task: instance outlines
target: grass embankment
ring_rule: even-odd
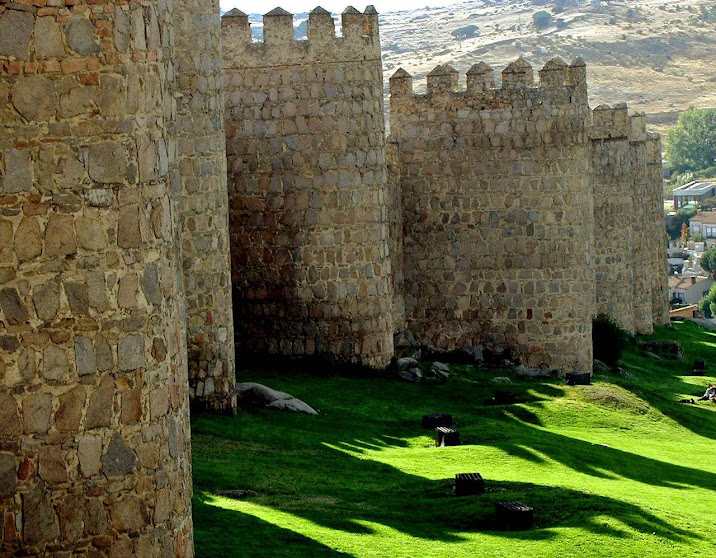
[[[194,519],[197,556],[318,556],[335,555],[403,557],[454,556],[716,556],[716,405],[704,401],[695,406],[677,403],[682,397],[699,397],[716,372],[716,335],[687,322],[676,332],[662,328],[650,338],[679,340],[686,353],[686,362],[656,360],[629,349],[622,362],[632,377],[596,376],[592,386],[567,387],[559,381],[525,380],[505,372],[453,367],[452,380],[442,386],[414,385],[384,378],[316,377],[305,371],[240,370],[241,380],[261,382],[299,397],[321,411],[319,417],[270,410],[240,414],[234,418],[200,415],[193,418]],[[535,530],[524,532],[490,531],[490,517],[498,500],[520,500],[535,508]],[[431,432],[420,428],[421,415],[433,412],[452,412],[464,443],[461,447],[435,448]],[[480,472],[487,481],[488,492],[480,496],[456,498],[452,494],[452,479],[457,472]],[[519,404],[498,407],[484,404],[498,388],[515,390]],[[242,501],[216,496],[217,490],[250,489],[256,496]],[[688,376],[694,357],[707,359],[706,378]],[[494,376],[511,376],[509,387],[492,382]]]

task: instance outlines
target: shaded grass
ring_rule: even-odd
[[[520,379],[504,372],[453,366],[453,378],[443,386],[411,385],[384,378],[317,377],[308,370],[280,371],[269,369],[241,370],[240,377],[292,393],[322,411],[318,417],[265,410],[230,418],[197,414],[192,421],[195,496],[194,513],[197,556],[318,556],[339,554],[357,556],[593,556],[691,555],[714,556],[716,465],[713,460],[716,405],[704,403],[694,407],[674,402],[683,396],[699,396],[709,379],[685,377],[692,364],[658,361],[631,351],[622,361],[633,377],[600,376],[592,386],[569,388],[560,383]],[[495,501],[521,500],[535,508],[535,531],[513,533],[496,531],[492,519]],[[661,328],[653,338],[680,340],[689,360],[705,357],[713,374],[716,340],[694,324],[684,324],[677,333]],[[434,448],[433,432],[420,429],[420,416],[430,412],[452,412],[465,445],[453,448]],[[488,482],[489,492],[478,497],[456,498],[451,494],[454,473],[480,471]],[[506,406],[485,405],[497,389],[515,390],[519,404]],[[259,493],[253,499],[237,500],[216,496],[218,490],[245,489]],[[493,376],[512,376],[508,386],[491,383]]]

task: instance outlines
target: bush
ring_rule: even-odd
[[[592,319],[592,337],[594,354],[594,358],[603,362],[611,367],[615,367],[620,359],[627,340],[627,333],[608,314],[602,313]]]
[[[479,35],[479,27],[476,25],[469,25],[454,29],[451,33],[451,35],[460,40],[475,37]]]
[[[537,11],[533,16],[533,22],[535,26],[539,29],[543,29],[548,27],[552,20],[552,16],[549,12],[545,11]]]
[[[716,314],[716,284],[714,284],[706,295],[699,301],[698,305],[698,309],[703,313],[705,318],[709,319],[713,318]]]

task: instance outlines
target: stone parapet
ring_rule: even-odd
[[[381,56],[379,34],[378,15],[370,5],[362,14],[350,6],[341,16],[342,37],[336,37],[333,16],[321,8],[314,9],[309,15],[306,40],[294,40],[293,15],[278,7],[263,16],[264,41],[252,42],[250,25],[247,15],[237,10],[228,11],[222,18],[225,66],[229,67],[233,64],[237,68],[266,68],[287,65],[328,62],[352,62],[364,60],[379,60]]]
[[[549,61],[539,72],[539,82],[535,84],[533,68],[525,60],[520,58],[503,70],[501,86],[496,88],[494,81],[494,72],[490,66],[482,62],[473,65],[466,74],[466,90],[458,90],[458,72],[449,65],[439,65],[427,75],[427,94],[414,94],[412,77],[402,68],[395,72],[388,82],[391,98],[391,112],[393,104],[413,103],[427,107],[439,103],[434,97],[441,97],[444,103],[460,103],[462,98],[468,108],[475,110],[495,110],[501,108],[513,108],[532,107],[536,103],[547,102],[561,104],[583,104],[587,102],[586,89],[586,74],[582,60],[576,59],[570,66],[558,58]]]

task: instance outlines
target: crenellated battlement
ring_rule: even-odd
[[[549,99],[560,103],[574,104],[587,102],[586,87],[586,67],[583,61],[577,57],[570,65],[558,57],[549,61],[538,71],[539,81],[535,84],[534,69],[527,61],[520,57],[505,68],[502,72],[501,84],[495,85],[495,71],[483,61],[472,66],[466,73],[466,90],[459,90],[459,72],[449,65],[438,65],[427,76],[427,94],[416,94],[413,89],[413,77],[402,68],[396,71],[388,82],[392,101],[399,104],[412,99],[416,102],[432,102],[440,97],[463,98],[469,101],[469,105],[483,104],[485,108],[501,108],[508,105],[519,104],[520,100],[526,103]]]
[[[333,15],[319,6],[309,13],[306,40],[294,40],[294,20],[292,14],[278,7],[263,16],[264,41],[253,41],[248,15],[235,8],[222,16],[222,30],[224,67],[231,66],[233,61],[239,67],[268,67],[317,61],[330,61],[379,60],[381,55],[380,48],[378,14],[373,6],[367,6],[363,13],[349,5],[341,15],[342,36],[337,37]]]
[[[642,112],[637,112],[630,114],[626,103],[618,103],[612,107],[603,104],[596,107],[591,111],[591,118],[589,132],[590,140],[610,140],[621,139],[633,142],[643,142],[647,140],[648,134],[646,126],[646,115]]]

